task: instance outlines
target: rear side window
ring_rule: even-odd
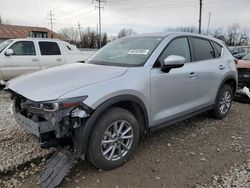
[[[187,38],[177,38],[172,41],[163,52],[160,57],[159,60],[159,61],[162,65],[164,61],[168,56],[172,55],[176,55],[181,56],[185,58],[186,62],[190,62],[190,55],[189,44]]]
[[[219,58],[222,54],[222,46],[215,42],[211,41],[211,42],[213,45],[215,50],[215,54],[216,58]]]
[[[32,41],[20,41],[15,43],[9,48],[12,49],[14,53],[13,55],[20,56],[25,56],[36,55],[34,44]]]
[[[57,43],[55,42],[39,42],[40,52],[41,50],[41,55],[61,55],[60,49]]]
[[[197,38],[193,38],[193,45],[195,56],[196,61],[206,60],[215,58],[215,54],[213,49],[209,41],[204,39]]]

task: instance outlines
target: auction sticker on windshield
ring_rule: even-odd
[[[131,55],[146,55],[150,52],[149,51],[148,49],[132,49],[128,51],[128,54]]]

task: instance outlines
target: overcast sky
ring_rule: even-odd
[[[134,29],[138,33],[163,31],[165,27],[188,26],[198,26],[199,4],[199,0],[107,0],[107,4],[101,3],[104,7],[104,11],[102,11],[102,31],[112,34],[117,33],[121,28],[125,27]],[[97,2],[92,3],[92,0],[6,0],[0,0],[0,14],[3,20],[12,24],[50,27],[48,24],[47,15],[51,9],[56,19],[55,21],[54,30],[57,31],[61,28],[66,27],[72,27],[77,28],[78,21],[83,29],[89,26],[96,29],[98,21],[98,12],[94,7]],[[207,30],[208,16],[211,11],[211,28],[225,27],[233,23],[239,23],[242,27],[246,27],[250,28],[250,0],[203,0],[202,29]]]

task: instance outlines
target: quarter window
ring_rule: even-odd
[[[61,55],[61,54],[58,44],[55,42],[39,42],[40,52],[41,50],[41,55]]]
[[[187,38],[177,38],[172,41],[163,52],[159,59],[159,63],[163,64],[164,60],[169,56],[172,55],[176,55],[181,56],[185,58],[186,62],[190,62],[190,53],[189,46]]]
[[[9,48],[12,49],[14,53],[13,55],[19,56],[23,56],[28,55],[26,56],[32,55],[36,55],[34,44],[32,41],[20,41],[15,43]]]
[[[207,40],[202,39],[198,38],[193,38],[193,45],[195,56],[196,61],[206,60],[215,58],[215,54],[213,49],[209,41]]]
[[[212,41],[213,47],[214,45],[215,53],[216,58],[219,58],[221,56],[222,52],[222,46],[217,43]]]

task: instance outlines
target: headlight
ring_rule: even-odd
[[[41,106],[42,106],[41,109],[45,111],[57,111],[61,108],[59,108],[59,103],[42,103]]]
[[[80,97],[77,97],[65,99],[62,99],[54,101],[49,101],[38,103],[31,105],[31,108],[37,109],[49,112],[53,112],[69,108],[75,107],[79,105],[85,100],[86,100],[88,96],[84,96]]]

